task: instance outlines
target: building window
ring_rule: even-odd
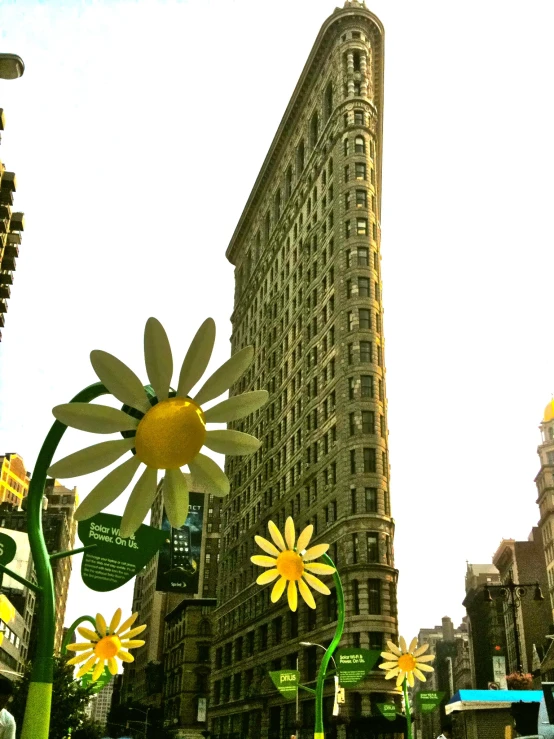
[[[355,153],[360,154],[364,154],[365,152],[365,141],[363,137],[361,136],[356,136],[355,141]]]
[[[357,493],[356,488],[352,487],[350,490],[351,494],[351,513],[356,515],[357,511]]]
[[[325,90],[324,99],[324,116],[326,121],[330,118],[333,108],[333,89],[332,84],[333,83],[329,82]]]
[[[355,565],[358,561],[358,534],[354,533],[353,535],[352,533],[352,556],[353,562]]]
[[[357,252],[357,267],[365,267],[369,266],[369,249],[366,247],[358,247]]]
[[[367,513],[372,513],[377,512],[377,489],[373,488],[365,487],[365,509]]]
[[[348,364],[353,364],[354,362],[354,344],[348,344]]]
[[[355,382],[353,377],[349,377],[351,378],[348,378],[348,388],[349,400],[353,400],[355,396]]]
[[[356,231],[357,235],[361,235],[364,236],[368,234],[368,222],[366,218],[356,218]]]
[[[266,650],[268,645],[268,624],[263,624],[260,628],[260,650]]]
[[[372,650],[381,651],[383,647],[383,632],[368,632],[369,640],[369,649]]]
[[[298,144],[296,153],[297,169],[298,174],[302,173],[304,169],[305,161],[305,146],[303,138]]]
[[[359,329],[371,329],[371,321],[370,310],[366,309],[359,309]]]
[[[359,592],[359,585],[357,580],[352,581],[353,599],[353,609],[354,615],[360,615]]]
[[[345,165],[344,170],[344,181],[345,183],[349,181],[349,165]]]
[[[364,473],[373,473],[377,471],[376,466],[376,450],[373,448],[364,448],[363,451],[364,469]]]
[[[367,535],[367,558],[368,562],[375,563],[379,561],[378,540],[378,535],[374,533],[369,532]]]
[[[355,162],[355,178],[358,180],[366,180],[366,164],[361,162],[357,162],[356,164]]]
[[[360,362],[367,363],[371,362],[372,346],[371,342],[367,341],[360,341]]]
[[[347,191],[344,195],[344,209],[347,210],[350,208],[350,191]]]
[[[356,471],[356,453],[355,449],[351,449],[353,450],[350,450],[350,473],[355,475]]]
[[[367,208],[367,194],[366,190],[357,189],[355,195],[356,193],[356,207],[361,208]]]
[[[319,135],[319,122],[318,113],[314,112],[311,119],[310,124],[310,145],[312,149],[316,146]]]
[[[364,124],[364,111],[362,110],[355,110],[354,113],[354,124],[358,126],[363,126]]]
[[[362,432],[365,434],[375,434],[375,414],[373,411],[365,410],[362,413]]]
[[[346,220],[344,224],[344,232],[345,238],[349,238],[351,234],[351,224],[350,220]]]
[[[370,298],[370,282],[369,278],[363,277],[358,277],[358,297]]]
[[[349,310],[346,315],[348,328],[349,332],[354,330],[354,312],[353,310]]]
[[[346,137],[343,141],[343,146],[344,156],[347,156],[348,154],[349,145],[349,141]]]
[[[349,416],[349,431],[351,436],[355,434],[356,428],[355,429],[356,424],[355,423],[355,413],[350,411]]]
[[[368,615],[381,615],[381,581],[378,579],[368,579]]]
[[[285,179],[285,198],[288,199],[291,195],[293,187],[293,178],[292,167],[289,165],[286,172]]]

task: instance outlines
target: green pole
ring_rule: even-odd
[[[323,695],[324,685],[328,664],[341,639],[344,627],[345,615],[344,595],[341,581],[336,568],[333,575],[336,591],[338,616],[337,621],[337,625],[332,642],[326,650],[322,659],[318,673],[316,686],[315,709],[315,728],[314,739],[324,739],[323,708]],[[322,558],[325,564],[335,566],[331,558],[325,553]]]
[[[27,498],[27,508],[28,536],[38,585],[41,589],[37,596],[37,649],[31,672],[31,678],[25,710],[21,739],[48,739],[52,696],[54,640],[55,634],[55,598],[53,573],[42,529],[42,504],[47,473],[59,443],[68,427],[56,420],[42,445],[32,477]],[[108,394],[108,390],[100,383],[96,383],[79,392],[70,402],[89,402],[102,395]]]
[[[409,702],[408,689],[407,679],[405,676],[403,683],[403,690],[405,705],[406,722],[407,730],[407,739],[412,739],[412,734],[411,715]]]
[[[96,631],[96,619],[90,616],[85,615],[78,618],[74,621],[68,629],[67,633],[63,640],[61,648],[61,652],[62,656],[66,654],[68,645],[73,634],[79,625],[84,622],[88,622],[92,624]]]

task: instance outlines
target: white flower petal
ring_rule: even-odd
[[[202,387],[194,399],[197,404],[201,405],[219,396],[231,387],[250,365],[253,359],[254,353],[253,347],[247,346],[235,354],[215,371]]]
[[[150,317],[145,325],[144,343],[145,363],[149,381],[159,401],[167,399],[173,371],[173,363],[171,350],[167,335],[161,323],[156,318]]]
[[[277,557],[279,556],[280,552],[273,544],[266,539],[256,534],[255,540],[258,545],[262,550],[271,555]]]
[[[113,470],[99,483],[93,489],[78,507],[74,514],[74,518],[78,521],[87,519],[95,515],[101,511],[114,501],[128,486],[141,463],[135,454],[132,458],[126,461]]]
[[[181,368],[177,392],[177,397],[185,397],[189,395],[190,391],[201,378],[205,371],[211,356],[215,340],[215,334],[216,330],[215,323],[212,318],[208,318],[200,327],[192,341],[186,355]]]
[[[117,409],[101,405],[75,402],[57,406],[51,410],[56,419],[67,426],[92,433],[112,433],[136,429],[138,420]]]
[[[125,452],[129,451],[134,447],[135,441],[134,437],[124,439],[107,441],[88,447],[66,457],[51,465],[48,471],[48,475],[57,478],[75,477],[91,473],[107,467],[121,457]]]
[[[188,464],[193,480],[193,485],[190,489],[198,492],[197,481],[199,486],[203,487],[204,491],[219,496],[224,496],[228,494],[230,490],[230,484],[228,478],[218,465],[210,458],[202,454],[197,454],[193,461]]]
[[[120,536],[124,538],[128,537],[132,534],[139,528],[151,507],[156,496],[157,482],[157,470],[151,467],[147,467],[135,485],[127,503],[122,519],[120,527]]]
[[[230,455],[248,455],[257,451],[261,445],[261,442],[253,436],[239,431],[222,429],[224,430],[208,430],[206,434],[204,445],[215,452]]]
[[[99,350],[93,350],[90,355],[91,363],[95,372],[102,383],[114,397],[124,404],[145,412],[151,407],[142,383],[135,373],[116,357],[106,352]]]
[[[429,642],[418,647],[414,652],[414,656],[417,657],[424,654],[429,648]]]
[[[189,492],[184,474],[178,469],[169,469],[165,471],[163,487],[163,494],[164,502],[169,522],[173,528],[179,528],[184,524],[187,518],[189,510]]]
[[[234,396],[223,401],[205,411],[205,421],[208,423],[226,423],[240,419],[254,412],[267,403],[270,394],[265,390],[255,390],[257,391],[247,392]]]
[[[205,480],[205,484],[203,484],[198,480],[193,480],[191,473],[184,473],[184,475],[188,490],[199,493],[210,494],[211,483],[207,480]]]

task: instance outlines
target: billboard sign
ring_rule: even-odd
[[[191,492],[189,496],[189,512],[185,523],[178,529],[171,527],[164,507],[162,521],[162,529],[165,533],[165,543],[159,551],[156,591],[182,593],[197,595],[199,588],[199,575],[201,560],[202,536],[202,528],[205,498],[204,494]]]
[[[500,689],[505,690],[507,689],[506,672],[506,665],[505,656],[492,656],[493,670],[493,682],[497,684]]]

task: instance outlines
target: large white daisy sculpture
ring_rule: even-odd
[[[47,473],[56,478],[74,477],[94,472],[109,466],[129,451],[133,455],[114,469],[92,490],[75,512],[76,520],[85,520],[97,514],[110,504],[128,487],[139,468],[143,470],[131,493],[121,522],[120,535],[126,537],[134,533],[144,520],[155,498],[159,469],[164,472],[163,495],[169,522],[176,529],[185,522],[189,507],[189,490],[223,496],[230,492],[229,479],[214,460],[200,452],[204,446],[215,452],[232,455],[250,455],[258,449],[261,442],[251,435],[234,430],[222,429],[206,430],[206,423],[225,423],[240,419],[259,409],[267,402],[268,394],[265,390],[252,391],[231,397],[207,409],[203,406],[227,391],[241,376],[253,361],[253,347],[246,347],[235,354],[210,376],[192,398],[188,395],[202,377],[210,359],[215,339],[215,322],[210,318],[204,322],[193,339],[181,367],[176,391],[170,390],[173,368],[172,353],[165,330],[158,320],[151,318],[146,323],[144,339],[145,362],[150,388],[146,388],[134,372],[112,354],[97,350],[91,352],[91,363],[100,381],[115,398],[124,404],[122,410],[102,405],[76,402],[57,406],[53,410],[54,416],[65,425],[85,431],[103,434],[121,432],[125,438],[93,445],[54,463]],[[181,471],[186,465],[190,473]]]

